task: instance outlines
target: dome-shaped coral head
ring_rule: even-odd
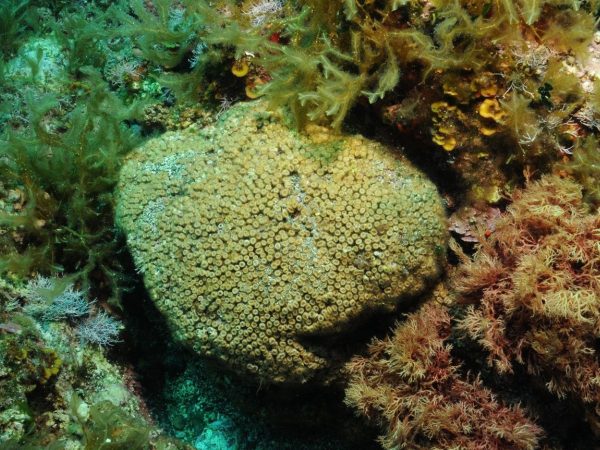
[[[156,305],[167,318],[176,336],[201,354],[215,358],[238,371],[276,382],[304,382],[331,367],[339,356],[328,347],[335,337],[377,311],[392,311],[402,299],[419,294],[439,274],[447,237],[442,203],[432,183],[399,156],[379,144],[357,136],[338,136],[321,127],[311,127],[304,136],[287,128],[259,102],[253,105],[238,105],[225,112],[215,127],[164,136],[150,141],[131,155],[121,175],[117,219],[125,231],[137,266]]]

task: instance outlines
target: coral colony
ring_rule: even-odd
[[[70,2],[61,0],[0,0],[0,449],[78,449],[239,450],[518,449],[587,450],[600,447],[600,146],[600,2],[596,0],[131,0]]]

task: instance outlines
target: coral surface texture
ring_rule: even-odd
[[[166,134],[147,143],[132,153],[121,172],[116,219],[125,233],[137,267],[157,308],[164,314],[176,338],[190,345],[198,354],[213,357],[242,374],[252,374],[267,382],[305,382],[328,371],[335,354],[326,344],[377,312],[393,311],[401,301],[418,294],[440,274],[446,240],[446,228],[442,203],[434,185],[400,156],[382,145],[357,136],[341,136],[314,125],[304,135],[288,129],[275,114],[264,112],[260,103],[234,107],[222,115],[214,126]]]

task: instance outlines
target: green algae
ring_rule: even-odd
[[[0,142],[0,148],[4,156],[0,162],[0,173],[7,188],[21,189],[28,201],[22,211],[12,213],[4,212],[0,214],[0,224],[19,231],[24,237],[23,242],[6,251],[0,266],[0,271],[15,273],[23,276],[33,272],[49,273],[62,272],[77,273],[86,288],[93,273],[99,271],[105,276],[113,295],[117,295],[120,281],[118,267],[114,266],[114,256],[119,247],[118,238],[112,224],[113,201],[111,192],[116,182],[121,160],[141,139],[122,125],[125,120],[135,116],[135,108],[126,106],[110,92],[94,72],[89,72],[87,101],[78,105],[55,125],[60,131],[48,127],[48,119],[60,106],[56,98],[47,96],[36,102],[32,97],[29,102],[32,126],[28,130],[9,130]]]

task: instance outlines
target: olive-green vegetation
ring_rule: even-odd
[[[96,304],[118,303],[126,276],[121,263],[122,244],[113,226],[113,191],[122,159],[142,138],[137,123],[145,103],[111,88],[109,79],[103,78],[104,66],[122,50],[122,43],[113,39],[105,2],[74,4],[70,2],[25,0],[21,2],[0,1],[0,261],[0,447],[8,449],[31,449],[80,448],[88,450],[116,448],[183,448],[180,444],[170,443],[139,417],[139,407],[129,393],[126,410],[118,398],[110,398],[111,402],[95,399],[107,386],[96,386],[98,380],[118,380],[123,375],[105,359],[102,349],[82,343],[77,334],[75,318],[48,324],[26,308],[32,301],[23,287],[27,279],[36,275],[62,275],[64,281],[97,297]],[[79,393],[85,398],[87,408],[69,409],[68,401],[75,402]]]
[[[0,173],[5,208],[0,213],[0,226],[13,232],[0,239],[0,272],[23,276],[35,273],[65,273],[76,274],[83,288],[93,287],[103,289],[110,300],[117,300],[122,278],[116,256],[120,247],[112,223],[112,193],[122,157],[140,141],[140,136],[131,125],[131,121],[140,116],[140,104],[119,97],[100,76],[102,44],[92,45],[91,41],[99,36],[99,25],[81,11],[70,16],[66,7],[54,18],[51,8],[46,11],[49,21],[45,26],[54,30],[52,44],[38,36],[37,27],[24,25],[14,30],[6,29],[6,39],[35,49],[15,56],[6,47],[2,55],[5,82],[0,92],[3,116],[0,125]],[[101,10],[90,9],[86,13],[101,15]],[[26,13],[13,8],[11,14]],[[72,27],[67,36],[64,30],[67,25]]]
[[[47,115],[59,105],[55,97],[47,96],[37,101],[30,99],[32,126],[24,130],[8,132],[5,139],[0,142],[4,157],[0,163],[0,172],[5,185],[22,189],[27,201],[19,213],[1,213],[0,224],[16,229],[23,237],[23,241],[3,257],[0,269],[25,276],[33,271],[78,273],[86,284],[95,271],[100,271],[105,278],[113,284],[111,292],[117,293],[118,277],[113,263],[118,246],[112,222],[112,190],[116,181],[121,159],[139,140],[132,131],[123,126],[122,122],[132,114],[97,76],[92,75],[86,102],[79,104],[63,118],[60,131],[48,130],[44,123]]]
[[[466,2],[439,0],[432,1],[370,2],[309,0],[281,3],[281,11],[271,11],[267,23],[249,20],[251,8],[257,8],[268,2],[235,2],[221,1],[210,7],[203,1],[181,2],[182,23],[200,24],[196,36],[207,44],[234,48],[236,57],[250,53],[268,74],[270,79],[262,91],[276,105],[289,105],[299,121],[329,119],[334,127],[339,127],[351,107],[362,98],[373,103],[392,93],[399,83],[418,74],[418,82],[432,78],[438,74],[446,76],[467,71],[481,71],[497,65],[499,58],[510,65],[509,74],[517,73],[517,58],[509,50],[507,58],[501,57],[500,46],[506,50],[526,45],[534,35],[543,44],[555,44],[579,56],[584,55],[595,28],[594,21],[598,6],[596,2],[560,1],[534,1]],[[276,43],[268,39],[274,33],[279,33],[281,38]],[[556,73],[556,85],[560,84],[565,75]],[[551,89],[555,80],[551,77],[546,81]],[[539,20],[542,10],[546,13],[544,20]],[[180,41],[178,49],[185,43]]]

